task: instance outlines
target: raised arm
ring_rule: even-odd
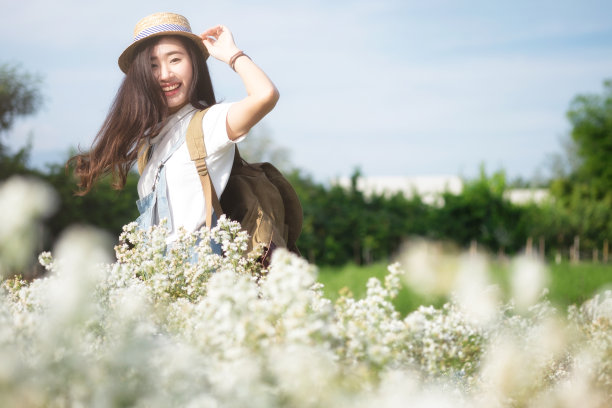
[[[227,119],[227,130],[229,138],[234,140],[244,135],[268,113],[273,109],[279,98],[279,93],[275,86],[263,71],[247,56],[241,56],[234,60],[234,68],[241,78],[247,91],[247,97],[232,105],[228,112]],[[201,35],[203,42],[211,56],[221,61],[229,64],[233,56],[240,52],[234,41],[232,34],[228,28],[222,25],[218,25],[205,31]]]

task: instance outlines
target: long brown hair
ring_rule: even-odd
[[[110,173],[112,177],[112,188],[121,189],[125,186],[128,173],[138,157],[138,149],[146,140],[157,135],[164,125],[169,114],[167,103],[159,83],[153,75],[150,60],[152,48],[162,36],[146,42],[140,46],[128,71],[120,86],[107,116],[93,142],[90,151],[73,156],[66,163],[67,170],[74,166],[74,174],[79,178],[77,195],[86,195],[101,177]],[[177,35],[190,56],[193,70],[193,77],[188,94],[190,103],[200,109],[214,105],[216,101],[208,68],[204,55],[191,41]]]

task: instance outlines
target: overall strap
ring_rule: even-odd
[[[142,174],[150,158],[153,151],[153,147],[151,143],[151,139],[144,139],[138,147],[137,166],[139,174]],[[195,110],[197,109],[193,107],[191,109],[180,116],[172,116],[157,135],[152,139],[159,139],[169,132],[178,125],[180,125],[184,117]],[[172,148],[172,154],[179,147],[184,139],[182,136]],[[147,129],[144,135],[148,135],[151,129]],[[164,164],[171,154],[171,153],[163,161]]]
[[[152,191],[156,191],[157,187],[158,181],[164,170],[165,172],[165,164],[170,158],[181,146],[185,139],[185,137],[181,136],[170,149],[159,163],[154,176],[154,181]]]
[[[196,112],[190,121],[186,134],[186,142],[191,159],[194,163],[200,179],[205,198],[206,212],[206,227],[210,230],[212,223],[212,216],[213,208],[218,218],[223,212],[205,161],[207,154],[204,141],[204,136],[202,126],[202,120],[208,109],[209,108]]]

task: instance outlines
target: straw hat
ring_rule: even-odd
[[[204,54],[206,59],[208,56],[208,52],[199,36],[192,33],[190,25],[187,19],[183,16],[178,14],[166,12],[160,12],[148,16],[140,20],[136,25],[134,31],[133,43],[125,49],[118,60],[119,67],[126,74],[133,60],[135,51],[138,45],[147,39],[164,35],[176,35],[185,37],[192,40]]]

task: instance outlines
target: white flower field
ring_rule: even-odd
[[[244,256],[247,238],[236,223],[223,218],[212,232],[185,233],[169,248],[164,225],[142,232],[127,224],[113,255],[108,250],[108,236],[87,227],[75,227],[65,232],[52,253],[42,253],[39,258],[49,273],[28,283],[17,278],[6,279],[0,291],[0,407],[320,407],[608,407],[612,405],[612,291],[603,291],[587,302],[564,311],[555,310],[545,299],[546,267],[533,258],[515,259],[514,299],[504,302],[489,282],[487,257],[476,254],[452,255],[436,244],[415,243],[391,266],[384,282],[371,278],[365,298],[355,299],[346,293],[334,302],[324,297],[315,266],[281,249],[274,253],[270,269],[262,269],[253,256]],[[26,179],[12,179],[0,186],[0,272],[5,274],[25,264],[35,245],[39,218],[48,213],[54,197],[47,187]],[[404,317],[397,312],[391,302],[403,282],[416,290],[448,294],[452,300],[440,309],[425,305]],[[211,237],[222,244],[224,256],[213,254],[209,244]]]

